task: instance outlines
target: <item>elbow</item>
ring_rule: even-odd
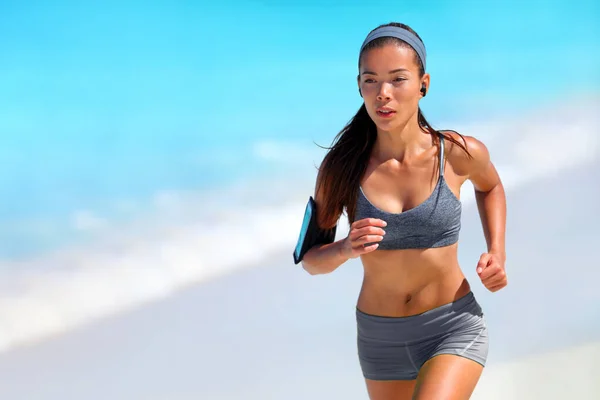
[[[305,271],[309,274],[313,276],[316,275],[321,275],[329,273],[333,271],[327,268],[320,267],[310,263],[311,262],[302,261],[302,266]]]
[[[504,193],[504,186],[501,180],[499,179],[497,183],[492,190],[493,191],[501,193]]]
[[[503,193],[504,191],[504,186],[499,176],[497,180],[489,189],[489,190],[484,191],[487,193]]]
[[[304,270],[311,275],[322,275],[331,273],[336,270],[341,263],[337,255],[338,254],[337,247],[332,244],[328,244],[326,245],[321,245],[315,246],[305,254],[301,262]]]
[[[302,266],[305,271],[310,275],[316,275],[316,272],[314,268],[310,266],[307,262],[303,261],[302,262]]]
[[[302,266],[305,271],[310,275],[314,276],[315,275],[320,275],[321,273],[318,269],[308,263],[302,262]]]
[[[502,182],[498,181],[497,183],[490,187],[485,187],[481,188],[475,187],[475,195],[479,198],[487,198],[492,197],[496,198],[498,196],[502,197],[505,196],[505,190]]]

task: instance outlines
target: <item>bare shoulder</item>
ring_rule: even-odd
[[[491,161],[488,149],[482,141],[472,136],[467,135],[463,135],[455,131],[447,130],[441,132],[446,136],[451,138],[454,141],[446,140],[446,157],[448,161],[452,166],[455,172],[460,175],[468,176],[480,169],[485,167]],[[460,143],[464,148],[463,148],[456,143]]]
[[[463,135],[455,131],[445,130],[441,132],[446,136],[452,138],[452,140],[446,140],[446,158],[452,167],[455,173],[464,177],[472,181],[475,186],[482,188],[493,186],[499,179],[498,175],[492,162],[488,148],[482,141],[472,136],[467,135]],[[460,143],[464,148],[455,143]]]

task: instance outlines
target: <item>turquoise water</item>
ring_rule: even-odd
[[[110,218],[129,218],[137,207],[123,208],[122,203],[146,204],[161,190],[202,190],[226,187],[239,180],[264,179],[298,167],[284,161],[288,154],[281,154],[280,160],[268,160],[254,152],[258,143],[287,143],[293,158],[295,146],[310,148],[313,140],[326,146],[361,104],[355,88],[356,52],[366,33],[376,25],[397,19],[413,26],[426,41],[432,78],[431,94],[422,102],[426,115],[435,125],[453,121],[481,120],[510,110],[520,111],[567,94],[596,92],[600,86],[599,7],[597,1],[511,2],[491,6],[481,2],[422,2],[410,8],[374,6],[367,2],[290,2],[285,7],[269,1],[240,1],[223,4],[167,4],[107,2],[103,7],[66,1],[24,3],[11,1],[0,4],[0,93],[0,185],[1,205],[0,257],[18,257],[63,245],[78,236],[65,223],[73,212],[84,210]]]

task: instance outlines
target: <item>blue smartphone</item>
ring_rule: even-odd
[[[306,206],[301,228],[298,240],[295,248],[294,255],[294,261],[297,265],[300,262],[304,252],[303,251],[304,244],[306,243],[306,238],[313,216],[315,209],[315,203],[312,197],[310,197]]]
[[[295,264],[298,264],[302,259],[305,253],[316,244],[332,243],[334,241],[337,227],[337,225],[331,229],[324,230],[319,227],[317,219],[317,212],[316,203],[311,195],[306,206],[298,241],[293,254]]]

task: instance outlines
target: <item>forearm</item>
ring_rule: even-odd
[[[505,242],[506,220],[506,200],[504,188],[500,181],[494,188],[487,192],[476,191],[475,194],[482,225],[489,253],[496,253],[505,256]]]
[[[332,272],[349,259],[342,255],[343,239],[329,244],[313,246],[304,256],[302,262],[303,268],[312,275],[331,273]]]

